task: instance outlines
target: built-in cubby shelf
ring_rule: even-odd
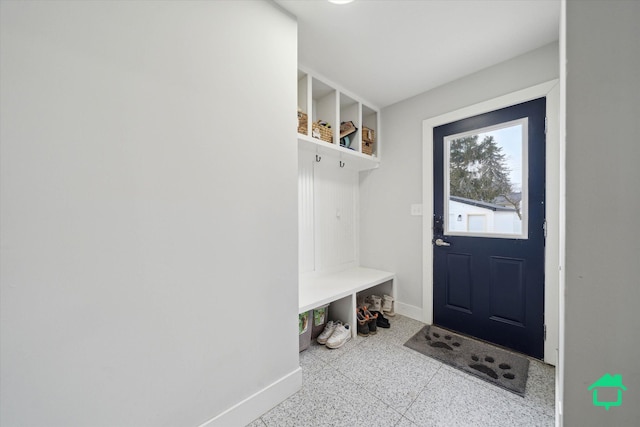
[[[299,299],[299,313],[305,313],[313,309],[330,303],[329,318],[351,324],[352,336],[356,335],[356,310],[358,301],[370,294],[395,296],[396,288],[394,273],[359,266],[358,231],[358,205],[359,171],[375,169],[380,166],[380,114],[378,109],[326,79],[301,68],[298,71],[298,88],[299,210],[299,248],[300,252]],[[331,135],[327,128],[319,128],[314,132],[313,122],[324,122],[330,125]],[[341,122],[352,122],[353,127],[346,126],[342,139],[340,133]]]
[[[396,299],[395,273],[360,267],[356,267],[347,270],[321,275],[301,275],[299,281],[299,313],[304,313],[314,308],[329,304],[329,318],[333,320],[339,320],[351,324],[352,336],[356,337],[356,310],[358,301],[368,295],[375,294],[379,296],[386,294]]]
[[[304,150],[313,152],[319,156],[337,161],[341,167],[359,171],[378,168],[380,161],[380,149],[379,130],[380,116],[378,110],[363,102],[356,97],[324,79],[302,69],[298,69],[298,108],[307,118],[307,127],[298,133],[299,148]],[[332,132],[332,137],[327,140],[314,137],[313,122],[322,121],[330,125]],[[340,131],[341,122],[352,122],[358,130],[350,135],[348,140],[341,144]],[[373,144],[367,144],[363,139],[363,126],[371,130],[367,135],[372,134],[376,137]]]

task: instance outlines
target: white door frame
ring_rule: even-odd
[[[433,128],[445,124],[542,97],[547,97],[546,108],[547,124],[546,147],[546,211],[547,233],[545,249],[545,319],[546,337],[544,345],[544,361],[556,366],[558,357],[559,319],[560,216],[560,113],[560,99],[559,80],[555,79],[544,83],[435,117],[423,121],[423,288],[423,318],[426,324],[433,324],[433,256],[432,233],[433,203]]]

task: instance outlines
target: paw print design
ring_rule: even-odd
[[[443,336],[439,333],[430,331],[424,336],[430,346],[436,348],[442,348],[447,350],[452,351],[456,348],[460,347],[461,345],[455,338],[448,334]]]
[[[473,362],[468,364],[469,367],[487,375],[494,379],[497,379],[501,376],[509,380],[515,379],[515,375],[509,371],[512,367],[506,363],[500,363],[497,367],[494,365],[495,361],[494,357],[487,355],[482,359],[478,356],[474,354],[471,358]]]

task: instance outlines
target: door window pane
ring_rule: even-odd
[[[468,231],[473,232],[486,232],[486,215],[471,214],[467,217],[468,219]]]
[[[527,238],[527,118],[459,134],[448,136],[444,138],[445,148],[444,164],[445,176],[445,234],[452,235],[505,237],[512,238]]]

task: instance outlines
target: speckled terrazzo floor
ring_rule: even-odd
[[[524,398],[516,395],[403,346],[424,324],[409,318],[398,315],[391,319],[391,329],[378,329],[379,333],[369,337],[356,337],[339,349],[331,350],[314,343],[299,355],[303,374],[303,385],[301,390],[254,421],[247,427],[360,426],[392,426],[401,427],[434,426],[506,427],[521,426],[554,426],[554,368],[534,360],[530,364],[528,381]]]

